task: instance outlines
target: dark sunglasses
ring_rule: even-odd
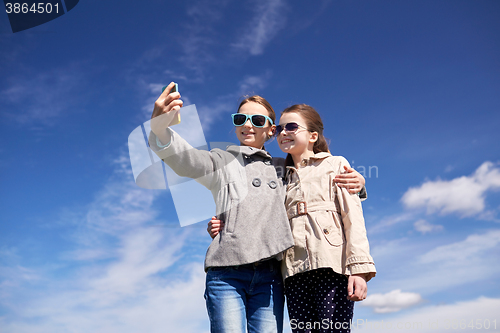
[[[246,123],[249,118],[251,122],[251,123],[254,127],[258,127],[260,128],[265,126],[266,122],[266,120],[269,120],[270,125],[274,125],[272,119],[267,116],[263,115],[250,115],[239,113],[231,114],[234,126],[242,126]]]
[[[282,125],[277,125],[276,128],[274,135],[277,136],[284,130],[287,132],[295,132],[299,127],[304,129],[307,130],[308,130],[307,128],[298,124],[294,122],[292,122]]]

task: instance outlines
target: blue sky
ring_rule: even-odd
[[[354,309],[359,332],[446,331],[446,326],[466,320],[462,332],[473,331],[490,321],[490,332],[500,332],[500,264],[500,111],[500,2],[494,0],[388,1],[259,1],[85,1],[54,21],[13,35],[6,14],[0,16],[0,115],[1,119],[0,174],[0,327],[2,332],[209,332],[203,297],[204,282],[203,259],[210,241],[204,221],[181,229],[169,191],[139,189],[134,183],[126,146],[129,133],[150,117],[153,104],[163,85],[177,81],[186,105],[196,104],[207,141],[236,141],[229,115],[234,112],[242,95],[256,93],[267,98],[278,113],[291,104],[306,103],[315,107],[323,117],[332,154],[344,156],[367,177],[368,199],[363,204],[368,234],[379,274],[368,284],[370,297]],[[266,146],[275,156],[282,156],[275,141]]]

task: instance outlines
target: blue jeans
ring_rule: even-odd
[[[279,262],[273,259],[262,262],[238,266],[208,268],[205,295],[207,309],[210,320],[210,332],[215,333],[244,333],[248,328],[248,333],[282,333],[283,325],[284,295],[283,284]]]

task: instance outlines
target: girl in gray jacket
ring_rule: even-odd
[[[283,169],[283,159],[274,159],[264,149],[264,144],[274,133],[275,112],[267,101],[259,96],[252,96],[242,101],[237,112],[232,116],[240,146],[229,146],[226,150],[216,149],[208,151],[194,149],[174,131],[167,127],[176,117],[176,112],[182,105],[179,92],[168,94],[173,86],[172,82],[155,103],[151,124],[152,132],[148,141],[152,150],[179,175],[196,179],[210,190],[215,200],[217,217],[227,222],[225,228],[214,239],[208,249],[205,260],[205,269],[207,273],[205,296],[211,332],[222,332],[277,333],[282,332],[284,299],[283,283],[280,268],[281,253],[292,247],[294,243],[283,204],[285,192],[282,181]]]

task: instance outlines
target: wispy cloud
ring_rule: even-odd
[[[252,55],[259,55],[263,53],[266,45],[277,35],[280,30],[284,28],[286,21],[285,13],[287,8],[286,3],[282,0],[270,0],[266,1],[258,1],[254,7],[254,16],[247,25],[244,34],[238,38],[239,41],[232,45],[237,49],[242,50]]]
[[[174,241],[160,232],[155,228],[140,228],[132,231],[121,237],[119,248],[117,249],[118,259],[106,266],[102,273],[88,284],[95,293],[98,298],[94,300],[98,304],[107,305],[125,296],[130,296],[139,293],[143,290],[145,284],[152,284],[151,278],[156,274],[164,271],[178,260],[179,256],[178,251],[181,249],[184,242],[182,236]]]
[[[422,333],[431,332],[444,332],[458,329],[462,332],[471,333],[481,330],[486,330],[486,324],[489,330],[494,330],[498,329],[498,310],[500,307],[500,299],[494,298],[478,297],[480,298],[443,305],[432,305],[419,308],[413,311],[406,311],[400,315],[387,315],[379,319],[368,320],[363,318],[359,318],[353,322],[353,332],[387,333],[409,331]]]
[[[183,53],[180,60],[187,68],[195,73],[191,80],[203,81],[205,71],[204,67],[208,64],[212,63],[217,58],[213,51],[220,47],[217,42],[217,34],[215,25],[224,17],[223,12],[228,3],[228,0],[223,0],[211,1],[201,0],[188,7],[186,24],[183,27],[184,31],[183,38],[179,40]]]
[[[53,125],[55,120],[66,112],[75,111],[78,104],[78,96],[82,94],[76,94],[77,88],[84,78],[81,72],[74,68],[55,69],[48,72],[39,72],[34,76],[18,77],[12,78],[8,88],[0,91],[0,102],[3,104],[2,117],[10,121],[20,124],[36,128],[49,125]]]
[[[0,306],[3,312],[0,322],[3,332],[9,333],[70,331],[75,332],[164,332],[166,326],[172,332],[207,332],[209,327],[203,298],[204,278],[202,259],[208,237],[204,229],[160,228],[166,218],[159,216],[167,203],[156,203],[162,192],[144,190],[136,187],[128,173],[123,170],[123,158],[116,158],[115,168],[116,172],[83,210],[71,215],[64,213],[62,217],[66,228],[71,227],[72,233],[65,241],[71,241],[72,249],[63,251],[46,264],[35,266],[28,264],[28,258],[14,249],[2,249],[0,255],[3,263],[0,269]],[[197,259],[192,260],[193,251]]]
[[[169,70],[165,70],[164,73],[165,75],[166,73],[167,77],[176,82],[182,81],[183,82],[190,81],[190,80],[186,75],[185,73],[177,72],[179,71]]]
[[[409,208],[426,208],[428,213],[457,214],[463,217],[478,215],[484,212],[486,208],[485,199],[486,193],[491,190],[496,190],[500,189],[500,168],[494,163],[487,161],[482,164],[472,175],[459,177],[448,181],[439,179],[435,181],[427,181],[418,187],[411,188],[405,193],[401,199],[405,206]]]
[[[178,60],[195,75],[189,75],[190,82],[204,82],[206,67],[224,58],[231,59],[231,50],[236,51],[237,59],[241,59],[241,54],[256,55],[262,54],[265,48],[278,34],[285,27],[287,6],[284,0],[273,0],[267,1],[259,0],[249,4],[253,9],[251,17],[247,20],[245,16],[241,15],[241,26],[235,29],[236,33],[229,38],[222,34],[220,24],[226,15],[235,15],[235,13],[227,13],[229,1],[225,0],[211,1],[201,0],[190,6],[187,12],[186,24],[181,27],[183,38],[178,40],[182,53]],[[168,68],[167,74],[177,75],[180,80],[186,79],[186,74],[181,74]]]
[[[395,240],[383,245],[374,246],[373,253],[376,264],[385,268],[380,274],[380,279],[376,281],[377,289],[383,292],[396,289],[408,290],[410,287],[412,292],[418,292],[426,297],[433,294],[480,281],[486,281],[500,274],[500,266],[491,264],[500,261],[500,229],[495,229],[482,233],[471,234],[462,240],[430,248],[431,241],[412,242],[407,239]]]
[[[176,267],[183,273],[183,277],[171,278],[158,278],[154,280],[141,280],[134,291],[127,294],[122,293],[117,297],[111,298],[108,291],[104,292],[99,288],[93,288],[89,286],[94,281],[88,281],[76,278],[71,284],[66,281],[54,281],[51,285],[46,284],[39,290],[31,290],[32,294],[28,295],[16,294],[24,299],[10,300],[16,307],[10,306],[9,315],[1,318],[2,332],[10,333],[37,332],[58,332],[62,331],[81,332],[128,332],[132,333],[141,332],[164,332],[166,327],[173,332],[187,332],[191,333],[208,332],[208,322],[203,300],[204,273],[201,265],[191,265],[187,264]]]
[[[438,225],[432,224],[425,220],[421,219],[414,223],[414,229],[423,234],[431,233],[441,231],[445,228],[441,225]]]
[[[414,220],[415,214],[411,212],[406,212],[381,218],[379,222],[372,226],[368,228],[369,233],[378,233],[382,232],[388,228],[392,227],[399,224],[405,223],[409,221]]]
[[[411,307],[422,302],[422,297],[418,293],[408,292],[403,292],[399,289],[391,291],[385,294],[372,294],[367,297],[362,303],[361,301],[361,306],[365,306],[372,307],[376,313],[382,313],[397,312],[403,309]]]
[[[440,265],[462,265],[473,264],[468,268],[472,268],[475,261],[481,257],[486,258],[483,256],[500,247],[500,230],[491,230],[490,232],[483,234],[475,234],[468,236],[465,240],[447,245],[440,246],[432,250],[421,256],[419,261],[424,264],[435,263],[440,263]]]
[[[244,5],[251,9],[246,12],[235,13],[230,0],[196,0],[188,6],[185,13],[175,13],[182,17],[182,23],[175,27],[175,34],[171,34],[172,29],[166,29],[167,36],[159,43],[152,48],[148,48],[140,58],[136,60],[133,66],[134,70],[125,75],[129,78],[137,69],[140,74],[133,74],[140,77],[153,76],[161,72],[161,78],[166,77],[177,82],[199,84],[207,81],[207,74],[213,66],[217,66],[217,70],[220,74],[220,64],[228,63],[240,66],[245,62],[249,55],[263,54],[265,48],[278,34],[285,27],[288,5],[282,0],[273,0],[269,1],[257,0]],[[227,16],[238,17],[237,21],[231,20],[236,25],[227,33]],[[150,82],[157,79],[144,79]]]
[[[267,85],[267,83],[270,79],[272,75],[271,71],[267,71],[260,75],[252,75],[244,77],[238,84],[239,88],[238,95],[251,95],[258,91],[263,90]]]
[[[250,75],[245,77],[238,83],[235,91],[231,93],[217,97],[215,101],[211,101],[204,105],[200,105],[198,108],[202,122],[203,128],[206,132],[210,131],[212,126],[222,115],[236,112],[238,105],[239,105],[238,101],[242,96],[257,94],[265,88],[272,75],[271,71],[267,71],[260,75]]]

